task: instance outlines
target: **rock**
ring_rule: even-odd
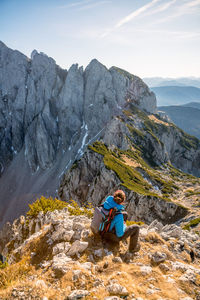
[[[167,264],[161,263],[160,262],[159,267],[161,270],[161,271],[166,272],[170,270],[170,269]]]
[[[44,269],[48,268],[51,264],[51,262],[49,261],[45,261],[41,263],[40,266],[40,267]]]
[[[112,251],[107,250],[109,249],[104,249],[105,256],[107,256],[107,258],[110,257],[114,256],[113,255]]]
[[[74,243],[73,241],[73,243],[67,254],[67,255],[72,256],[76,254],[76,253],[80,253],[84,252],[87,248],[88,246],[88,242],[84,242],[76,240]]]
[[[158,292],[162,291],[158,288],[157,288],[152,284],[150,284],[148,289],[146,291],[147,294],[149,295],[153,294],[157,292]]]
[[[67,273],[71,268],[69,264],[68,263],[72,261],[72,259],[64,254],[65,253],[60,253],[53,257],[52,266],[52,268],[56,275],[63,275]]]
[[[90,230],[86,230],[88,229],[84,230],[81,232],[81,239],[87,239],[90,233]]]
[[[183,283],[186,282],[190,282],[195,283],[196,279],[196,275],[193,270],[188,269],[183,275],[179,277],[179,280],[183,282]]]
[[[80,265],[83,269],[91,271],[92,267],[92,263],[90,262],[87,262],[83,263]]]
[[[80,270],[75,270],[71,273],[73,274],[72,280],[75,281],[79,280],[82,274],[82,271]]]
[[[151,254],[150,253],[151,263],[154,264],[158,264],[163,262],[167,259],[167,255],[164,253],[163,253],[156,251],[155,253]]]
[[[82,230],[78,230],[74,231],[74,233],[72,237],[72,241],[80,240],[81,238]]]
[[[109,285],[106,288],[111,296],[112,295],[127,296],[128,294],[128,292],[126,288],[117,283],[113,283]]]
[[[85,290],[75,290],[66,298],[69,300],[74,300],[81,299],[89,295],[89,291]]]
[[[152,271],[152,267],[148,266],[142,266],[141,265],[140,270],[143,276],[144,275],[149,275]]]
[[[75,222],[73,222],[73,229],[74,231],[81,230],[81,231],[85,229],[85,227],[83,223]]]
[[[170,283],[175,284],[176,282],[173,278],[172,279],[170,275],[165,277],[167,282]]]
[[[48,288],[44,280],[38,280],[34,282],[34,285],[38,288],[43,289],[47,289]]]
[[[94,283],[93,286],[96,287],[104,287],[104,283],[103,280],[102,280],[98,278],[96,278]]]
[[[100,258],[101,256],[102,258],[104,253],[103,249],[98,249],[94,251],[94,255]]]
[[[141,237],[145,237],[148,233],[148,229],[146,228],[140,228],[140,234],[139,232],[140,236]]]
[[[122,263],[123,262],[121,258],[119,257],[113,257],[112,261],[115,263]]]
[[[160,232],[162,231],[163,226],[164,225],[157,220],[154,220],[148,227],[148,231],[151,229],[155,229],[155,231]]]
[[[162,231],[163,232],[169,236],[167,237],[169,237],[172,238],[170,237],[179,238],[181,236],[182,232],[182,231],[181,227],[178,227],[178,226],[174,224],[169,224],[171,225],[165,225],[162,229]],[[161,237],[162,235],[162,234],[161,232]]]
[[[105,297],[104,300],[119,300],[122,299],[116,296],[111,296],[109,297]]]
[[[66,242],[61,242],[63,243],[56,244],[53,248],[53,252],[52,250],[53,255],[55,255],[62,252],[67,253],[71,246],[70,243]]]
[[[57,231],[53,232],[53,233],[50,238],[52,240],[53,244],[54,242],[65,241],[69,242],[74,234],[74,231],[73,230],[67,231],[63,228],[59,231]]]

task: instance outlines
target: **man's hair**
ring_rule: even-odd
[[[119,204],[125,201],[126,197],[124,192],[122,190],[118,190],[114,193],[113,197],[114,195],[114,201],[118,204]]]

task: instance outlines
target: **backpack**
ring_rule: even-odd
[[[104,233],[108,232],[111,224],[111,222],[117,214],[122,213],[118,211],[117,210],[115,207],[108,210],[104,208],[103,209],[103,205],[95,208],[94,213],[94,215],[91,224],[91,229],[94,234],[98,234],[99,233],[102,237],[104,234]]]

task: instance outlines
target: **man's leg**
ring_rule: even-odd
[[[120,240],[121,239],[117,237],[116,234],[115,234],[111,232],[107,232],[103,235],[103,239],[109,242],[110,241],[114,243],[119,243]]]
[[[138,240],[139,234],[139,226],[137,225],[132,225],[127,227],[124,234],[120,239],[123,240],[129,237],[130,235],[129,251],[133,251],[137,249]]]

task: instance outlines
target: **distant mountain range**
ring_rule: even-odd
[[[159,111],[164,111],[176,125],[191,135],[193,135],[200,139],[200,103],[193,102],[178,106],[172,105],[174,106],[162,106],[158,107]]]
[[[171,78],[153,77],[146,78],[148,77],[144,78],[143,77],[143,81],[150,87],[170,86],[193,86],[199,88],[200,88],[200,78],[194,77],[190,77],[176,78]]]
[[[200,88],[199,88],[192,86],[162,86],[160,87],[152,87],[151,89],[156,95],[158,106],[165,105],[181,105],[185,103],[192,102],[200,102]]]
[[[196,108],[200,110],[200,103],[198,102],[191,102],[189,103],[184,104],[181,106],[190,107]]]

